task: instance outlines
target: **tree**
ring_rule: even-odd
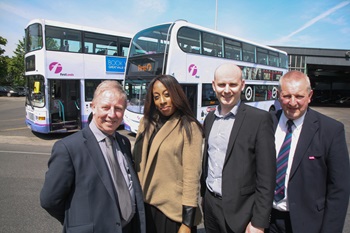
[[[5,56],[3,55],[5,51],[1,46],[6,46],[8,40],[0,36],[0,84],[7,84],[6,81],[8,75],[7,74],[7,70],[8,58],[9,60],[8,56]]]
[[[11,85],[18,86],[24,86],[25,82],[25,78],[24,71],[25,70],[24,63],[24,59],[25,49],[24,44],[25,46],[24,40],[24,36],[23,39],[18,41],[17,47],[15,51],[14,52],[15,55],[9,60],[7,72],[10,79]]]

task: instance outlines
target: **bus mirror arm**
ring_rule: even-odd
[[[31,97],[29,93],[29,91],[26,92],[26,97],[28,101],[30,106],[31,106],[32,110],[34,110],[34,108],[32,102]]]

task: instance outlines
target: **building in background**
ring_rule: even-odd
[[[350,50],[310,48],[293,47],[275,46],[271,46],[289,53],[289,70],[297,70],[305,73],[309,76],[314,93],[311,105],[338,106],[350,107]]]

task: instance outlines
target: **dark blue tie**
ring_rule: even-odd
[[[288,162],[289,154],[291,145],[292,135],[292,131],[293,121],[288,119],[287,124],[287,130],[286,135],[278,155],[276,163],[277,164],[276,185],[274,199],[277,203],[285,197],[285,179]]]

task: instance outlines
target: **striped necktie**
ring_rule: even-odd
[[[287,123],[287,130],[286,135],[276,160],[277,167],[276,180],[276,185],[274,199],[277,203],[285,197],[285,180],[286,172],[288,164],[288,159],[291,145],[292,135],[292,128],[293,124],[294,124],[292,120],[288,120]]]

